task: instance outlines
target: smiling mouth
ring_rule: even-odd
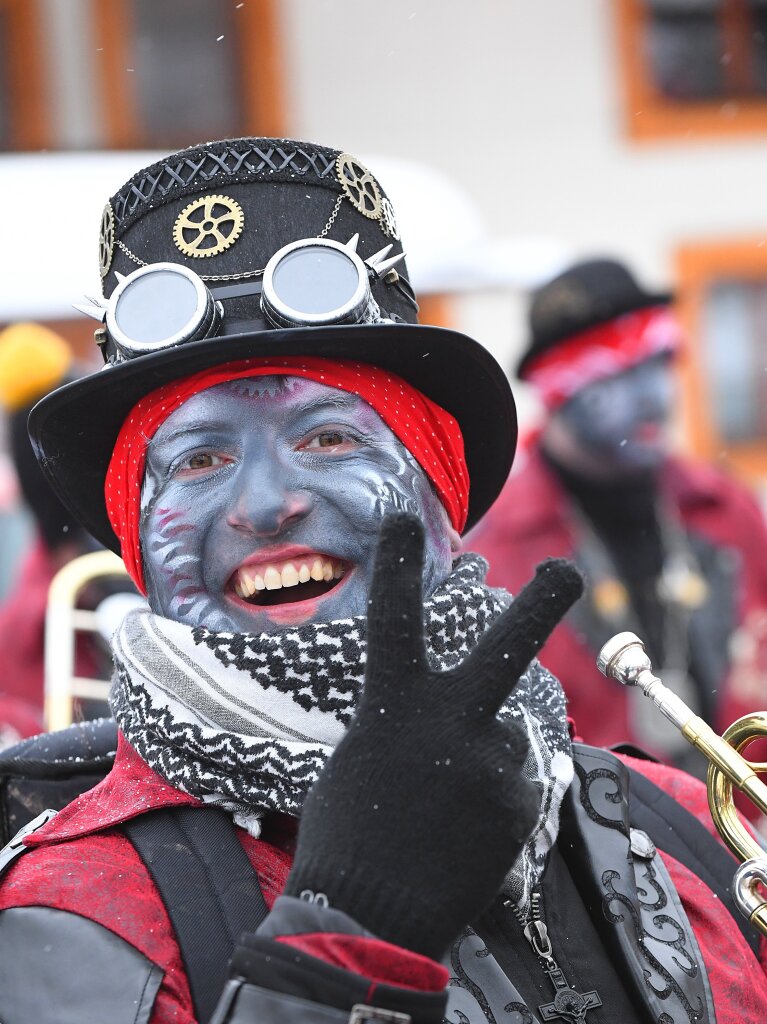
[[[326,555],[315,554],[311,556],[267,563],[241,565],[231,576],[226,588],[230,593],[251,606],[266,607],[317,599],[325,596],[339,585],[349,568],[346,562]]]

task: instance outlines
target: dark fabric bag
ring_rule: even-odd
[[[18,830],[47,808],[60,810],[82,793],[93,787],[104,778],[113,765],[117,746],[117,727],[114,720],[105,718],[74,725],[58,732],[41,734],[0,752],[0,849],[12,838]]]

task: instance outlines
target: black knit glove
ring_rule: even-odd
[[[423,528],[413,515],[395,514],[383,522],[369,602],[365,686],[355,718],[304,802],[294,863],[285,892],[295,896],[305,890],[326,895],[331,906],[344,911],[380,938],[437,959],[461,931],[491,902],[537,820],[538,802],[533,785],[519,774],[529,746],[521,728],[500,722],[495,715],[549,634],[583,590],[578,570],[563,560],[549,560],[460,665],[444,673],[430,668],[425,651],[422,591]]]

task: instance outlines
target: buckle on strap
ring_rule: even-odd
[[[363,1004],[354,1004],[351,1010],[348,1024],[363,1024],[368,1021],[384,1024],[412,1024],[412,1017],[408,1014]]]
[[[32,834],[40,829],[56,816],[57,811],[49,808],[43,811],[31,821],[24,825],[0,851],[0,877],[16,858],[26,851],[23,841],[27,836]]]

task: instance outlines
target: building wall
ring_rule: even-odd
[[[530,239],[549,244],[547,260],[522,243],[503,273],[504,287],[463,295],[456,303],[456,319],[510,367],[524,340],[525,286],[572,257],[610,253],[626,258],[651,288],[673,283],[675,248],[692,240],[767,234],[767,209],[763,200],[767,155],[764,136],[679,140],[638,144],[626,136],[613,0],[393,0],[387,5],[364,0],[280,0],[287,134],[333,144],[366,158],[410,160],[431,166],[462,189],[483,220],[488,239]],[[0,173],[16,168],[6,234],[11,241],[0,254],[2,277],[36,280],[42,262],[51,281],[73,272],[81,232],[89,232],[87,271],[64,290],[76,301],[81,291],[93,288],[93,238],[104,197],[133,169],[152,157],[147,153],[108,156],[110,180],[96,186],[74,155],[40,157],[39,166],[26,168],[25,157],[0,157]],[[72,125],[86,146],[101,111],[85,70],[78,79],[65,81],[55,117]],[[86,40],[83,0],[44,0],[47,22],[56,27],[56,46],[65,46],[68,32]],[[458,231],[454,206],[431,195],[435,234],[442,244]],[[64,316],[59,298],[30,311],[30,315]],[[76,174],[80,187],[67,189],[64,203],[51,186]],[[528,396],[519,388],[524,417],[534,413]],[[61,264],[61,238],[67,239],[65,264]],[[424,249],[419,238],[410,260]],[[10,316],[25,315],[16,302]]]
[[[470,193],[494,235],[540,235],[557,239],[574,255],[615,253],[626,258],[649,286],[661,287],[673,280],[676,246],[692,240],[767,233],[767,150],[765,136],[708,140],[691,137],[670,142],[634,143],[626,137],[613,3],[609,0],[472,0],[400,0],[387,6],[350,0],[282,0],[294,131],[300,136],[326,140],[355,152],[385,152],[434,164]],[[514,290],[506,297],[461,302],[461,321],[508,364],[524,336],[524,299]],[[531,407],[522,393],[525,415]]]

